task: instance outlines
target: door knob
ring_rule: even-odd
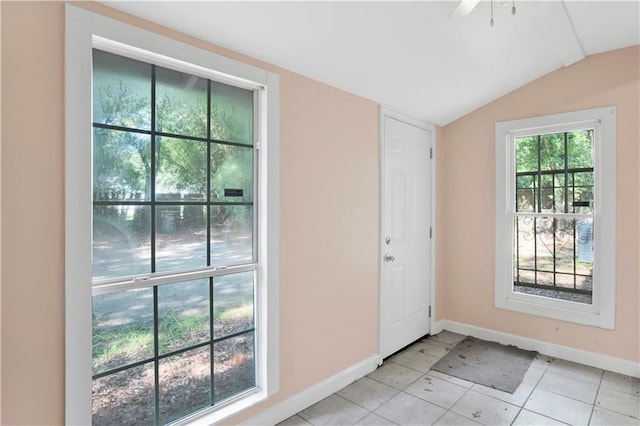
[[[386,262],[391,262],[395,261],[395,256],[394,256],[390,254],[386,254],[384,259],[385,259]]]

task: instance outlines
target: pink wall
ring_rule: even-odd
[[[281,224],[280,285],[281,392],[268,405],[292,395],[368,357],[377,351],[378,120],[376,104],[317,82],[117,12],[95,3],[84,3],[84,7],[167,36],[280,73]],[[2,245],[1,355],[2,367],[2,424],[64,424],[64,224],[64,4],[60,2],[2,2],[2,161],[1,165]]]
[[[61,423],[63,419],[64,371],[63,335],[64,199],[63,185],[64,167],[64,55],[63,8],[59,6],[40,6],[35,4],[2,2],[2,162],[1,166],[2,226],[2,305],[1,309],[2,393],[2,424],[26,424]]]
[[[640,79],[639,47],[635,46],[589,57],[573,66],[555,71],[446,126],[438,143],[438,210],[447,213],[439,216],[438,291],[438,317],[446,319],[638,362],[640,358],[640,327],[639,220],[639,209]],[[616,330],[607,330],[502,310],[494,308],[494,196],[494,126],[496,122],[610,105],[617,106],[617,174],[616,321]]]

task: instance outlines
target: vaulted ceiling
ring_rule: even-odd
[[[444,125],[550,72],[581,60],[586,56],[640,43],[640,1],[565,1],[515,2],[517,13],[512,17],[511,10],[514,1],[493,1],[495,26],[489,26],[491,3],[483,0],[468,16],[457,20],[447,18],[458,2],[444,1],[409,2],[386,1],[378,2],[274,2],[104,1],[107,5],[326,83],[435,124]]]

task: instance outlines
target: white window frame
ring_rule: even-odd
[[[495,169],[496,201],[495,228],[496,232],[495,255],[495,307],[609,329],[615,328],[615,281],[616,147],[616,107],[603,107],[592,109],[495,123]],[[515,212],[515,137],[571,131],[585,128],[585,126],[593,127],[594,131],[594,261],[592,305],[515,292],[513,288],[513,220]]]
[[[66,9],[66,63],[65,82],[66,108],[65,245],[65,423],[70,424],[90,424],[92,417],[92,296],[91,282],[92,226],[92,48],[97,47],[155,64],[168,66],[234,85],[258,90],[257,117],[263,124],[257,138],[259,183],[257,205],[260,210],[258,228],[258,281],[256,285],[256,338],[260,342],[256,356],[256,389],[246,395],[181,420],[179,424],[210,424],[219,422],[272,396],[279,388],[279,324],[278,306],[279,248],[279,147],[278,143],[279,75],[177,41],[67,4]]]

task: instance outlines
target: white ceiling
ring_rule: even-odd
[[[270,2],[102,1],[107,5],[343,89],[420,119],[444,125],[554,70],[578,61],[589,55],[640,43],[640,1],[566,1],[514,2],[518,13],[511,15],[512,1],[494,0],[495,27],[489,27],[490,3],[483,0],[470,15],[457,21],[446,18],[457,3],[448,1],[406,2]]]

